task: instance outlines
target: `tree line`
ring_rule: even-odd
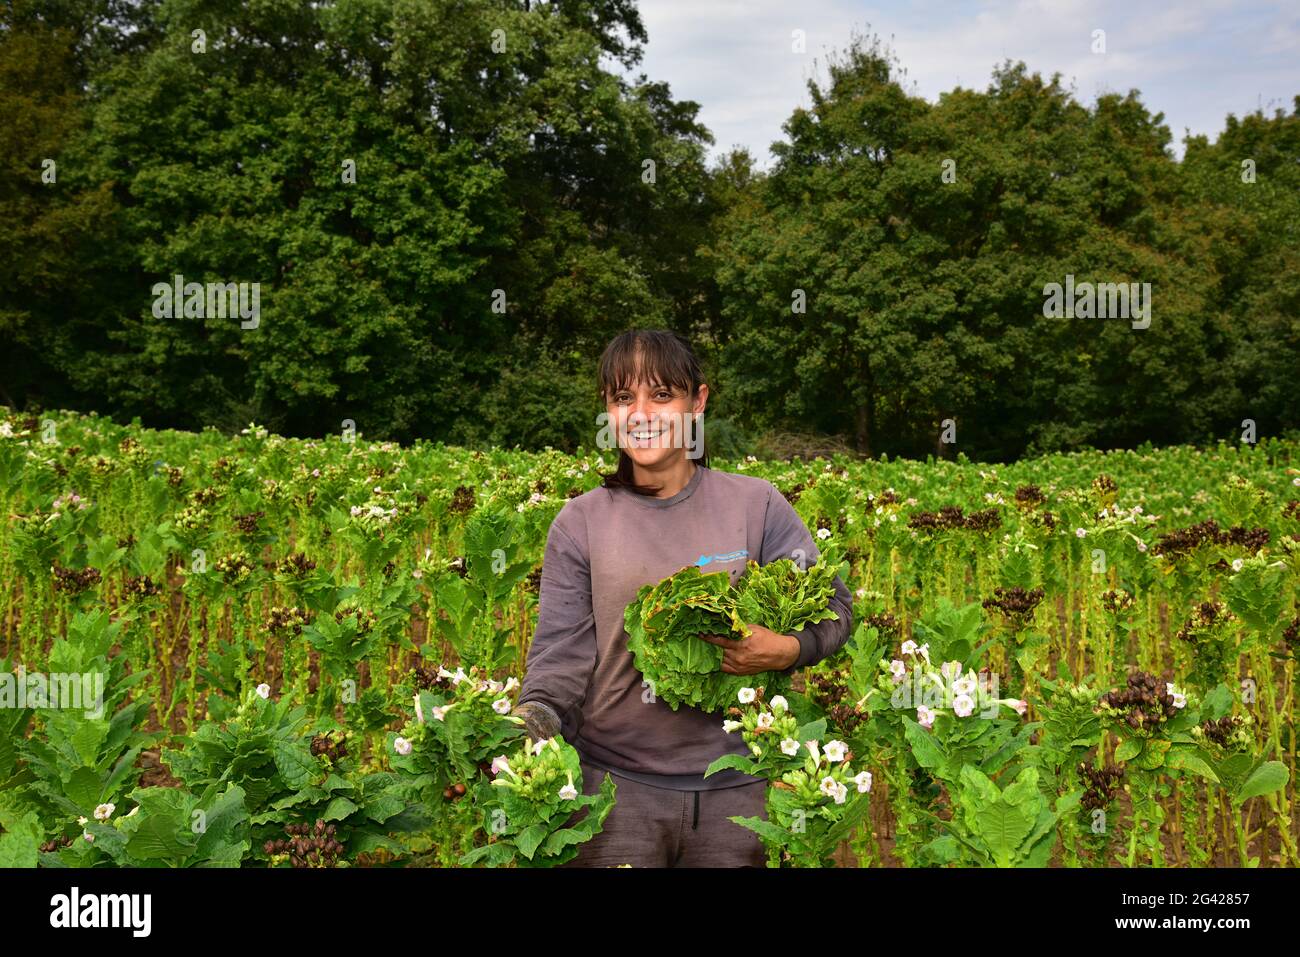
[[[1236,438],[1250,419],[1261,436],[1300,427],[1300,107],[1228,117],[1216,140],[1192,136],[1176,160],[1169,130],[1134,91],[1082,104],[1070,89],[1015,62],[997,66],[985,91],[954,89],[932,103],[908,91],[899,63],[877,40],[854,36],[808,87],[810,107],[792,109],[767,173],[741,148],[710,165],[698,107],[636,69],[647,34],[632,0],[335,0],[307,5],[294,0],[13,0],[0,9],[0,399],[13,407],[90,409],[163,427],[237,429],[253,421],[292,435],[330,434],[350,419],[366,438],[437,439],[470,445],[592,447],[596,433],[595,358],[613,334],[633,326],[678,329],[699,348],[711,378],[715,449],[736,453],[781,432],[834,436],[861,453],[1011,458],[1028,452]],[[261,320],[253,324],[200,307],[155,310],[156,286],[258,283]],[[1149,288],[1149,325],[1116,316],[1050,314],[1047,288]]]

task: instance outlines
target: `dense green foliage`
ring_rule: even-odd
[[[159,432],[64,414],[45,423],[3,410],[0,418],[0,738],[0,865],[297,866],[560,862],[597,830],[616,795],[609,781],[585,782],[566,744],[525,759],[522,719],[511,714],[536,624],[547,529],[566,501],[595,487],[610,455],[471,451],[443,445],[291,440],[252,426],[241,434]],[[740,819],[763,837],[772,864],[1035,865],[1296,865],[1296,663],[1300,637],[1300,448],[1275,438],[1259,444],[1042,456],[999,467],[905,460],[714,463],[772,481],[816,535],[822,561],[806,572],[764,565],[752,583],[841,571],[854,597],[854,633],[839,654],[795,674],[784,702],[754,681],[718,718],[748,746],[720,763],[769,777],[767,818]],[[48,701],[58,675],[100,675],[101,701]],[[797,584],[761,605],[799,613]]]
[[[14,0],[0,15],[0,400],[18,407],[82,407],[171,427],[236,429],[252,418],[288,434],[328,434],[350,419],[368,437],[575,450],[595,434],[594,358],[611,335],[630,326],[670,326],[693,337],[705,359],[730,452],[770,431],[841,435],[860,452],[1002,459],[1037,451],[1235,438],[1249,418],[1263,435],[1300,427],[1293,375],[1300,352],[1300,111],[1230,117],[1216,143],[1193,137],[1177,161],[1163,119],[1131,92],[1083,104],[1061,82],[1006,63],[984,91],[954,89],[932,104],[909,93],[887,51],[856,38],[789,118],[772,173],[759,175],[744,150],[707,169],[697,103],[674,100],[666,83],[614,74],[602,55],[633,67],[647,38],[633,0],[333,0],[329,2],[206,0]],[[1151,283],[1151,323],[1043,317],[1044,284],[1076,281]],[[254,329],[220,316],[155,318],[153,286],[178,274],[193,282],[259,282],[261,323]]]

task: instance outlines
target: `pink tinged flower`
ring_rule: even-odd
[[[953,684],[954,694],[968,696],[974,692],[976,688],[976,681],[973,676],[969,675],[958,679]]]
[[[901,653],[907,655],[915,655],[917,650],[916,642],[910,639],[905,641],[904,641],[901,647]]]
[[[445,715],[450,706],[435,706],[432,710],[432,714],[435,720],[441,721],[445,721]]]
[[[511,709],[511,704],[508,698],[502,697],[493,702],[492,707],[495,712],[500,715],[506,715]]]
[[[94,835],[87,831],[83,833],[83,837],[87,842],[92,843],[94,842]]]
[[[1085,537],[1087,533],[1086,529],[1081,527],[1077,528],[1075,533],[1077,537],[1081,539]]]
[[[1027,701],[1020,699],[1010,699],[1007,703],[1021,716],[1025,715],[1027,711]]]
[[[1143,542],[1138,542],[1137,548],[1141,552],[1146,552],[1148,549],[1147,545]]]
[[[535,756],[539,756],[546,745],[549,739],[541,739],[534,743],[532,749]]]
[[[940,673],[946,678],[950,680],[954,680],[958,678],[962,667],[960,662],[954,660],[945,662],[940,666]]]
[[[963,694],[958,696],[954,699],[953,708],[957,716],[963,718],[968,716],[974,711],[974,700],[968,695]]]
[[[269,699],[271,689],[269,684],[264,683],[257,685],[256,692],[263,699]]]
[[[394,741],[394,748],[397,754],[405,756],[411,754],[412,750],[412,743],[408,740],[398,736]]]
[[[904,680],[906,675],[906,664],[900,659],[893,659],[890,664],[890,669],[894,683],[898,683]]]
[[[917,721],[920,726],[928,729],[933,725],[935,718],[934,712],[924,704],[917,707]]]
[[[870,772],[864,770],[853,779],[859,793],[866,793],[871,790],[872,782],[872,776]]]
[[[782,752],[786,755],[792,757],[797,754],[799,747],[799,742],[790,738],[786,738],[781,743],[780,747]]]
[[[491,767],[491,772],[494,776],[504,770],[508,770],[509,766],[507,757],[504,755],[499,755],[492,760]]]
[[[414,702],[414,709],[419,723],[424,724],[425,720],[419,695],[418,693],[413,696]]]
[[[361,506],[352,506],[350,510],[351,517],[356,517],[360,515],[362,511]]]

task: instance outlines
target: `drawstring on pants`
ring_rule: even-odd
[[[694,791],[694,811],[693,816],[692,829],[697,829],[699,814],[699,801],[700,795],[699,791]]]

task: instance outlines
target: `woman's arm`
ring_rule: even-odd
[[[805,523],[785,497],[773,485],[768,500],[759,560],[760,565],[784,558],[800,561],[805,569],[817,563],[820,554]],[[806,625],[803,630],[793,633],[800,646],[799,654],[794,663],[783,673],[790,675],[799,669],[817,662],[831,655],[847,642],[852,626],[852,597],[846,585],[837,574],[834,580],[835,592],[828,604],[839,618]]]
[[[596,630],[591,594],[590,564],[586,552],[562,526],[558,516],[548,532],[539,591],[539,617],[526,660],[526,669],[515,713],[524,718],[534,736],[552,737],[583,703],[596,660]]]

